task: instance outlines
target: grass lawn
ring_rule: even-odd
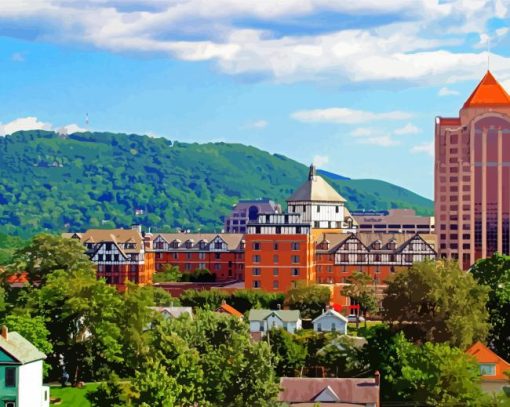
[[[359,325],[359,333],[356,327],[356,323],[348,323],[348,334],[354,336],[363,336],[363,331],[365,324],[365,322],[360,322]],[[375,325],[381,324],[384,322],[380,321],[366,321],[367,327],[368,328],[369,328]]]
[[[87,392],[94,389],[98,387],[99,383],[90,383],[81,388],[67,387],[63,388],[59,386],[53,387],[53,385],[50,389],[50,394],[51,398],[61,398],[62,400],[60,406],[79,407],[90,407],[90,403],[88,401],[85,396]]]

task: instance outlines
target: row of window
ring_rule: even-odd
[[[99,262],[105,261],[109,262],[110,261],[118,262],[120,261],[124,261],[125,259],[118,254],[112,254],[114,255],[109,254],[103,255],[105,254],[98,254],[97,257]],[[139,261],[139,255],[135,254],[132,254],[127,258],[131,261]]]
[[[253,268],[252,271],[252,275],[256,276],[260,276],[261,274],[261,269],[259,268]],[[291,276],[299,276],[300,274],[300,270],[297,268],[292,268],[291,271]],[[274,276],[278,276],[280,274],[280,270],[277,268],[273,268],[272,273]]]
[[[294,256],[291,256],[291,263],[294,264],[299,264],[300,262],[300,256],[296,255],[292,255]],[[259,255],[253,255],[252,258],[252,262],[256,264],[261,262],[261,256]],[[273,262],[274,264],[278,264],[279,262],[279,256],[277,255],[273,255]]]
[[[221,250],[226,249],[226,245],[220,241],[214,242],[214,244],[209,244],[205,241],[201,241],[196,245],[192,240],[186,241],[183,245],[179,240],[175,240],[168,244],[163,241],[154,241],[154,249],[162,250],[170,248],[173,249],[185,248],[188,249],[197,248],[200,250],[205,250],[214,248],[216,250]]]
[[[298,242],[291,242],[290,245],[291,250],[296,251],[300,249],[300,243]],[[261,250],[261,243],[259,242],[253,242],[252,245],[252,249],[256,251]],[[282,243],[274,242],[273,245],[273,250],[279,250],[281,245],[285,245]]]

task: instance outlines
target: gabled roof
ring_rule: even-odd
[[[506,380],[509,378],[502,372],[510,371],[510,364],[491,350],[486,346],[480,342],[477,342],[471,346],[465,353],[471,355],[476,359],[479,364],[489,363],[492,364],[496,364],[496,375],[490,376],[481,376],[486,380]]]
[[[473,92],[464,104],[463,108],[477,107],[506,106],[510,107],[510,96],[501,85],[494,77],[490,71],[488,71]]]
[[[279,401],[290,403],[314,403],[317,398],[321,395],[336,396],[342,406],[359,404],[364,405],[370,403],[378,404],[379,398],[379,386],[374,378],[314,378],[292,377],[282,377],[280,380],[280,386],[281,390],[278,397]],[[340,405],[327,403],[323,405]]]
[[[236,250],[240,248],[240,245],[244,235],[235,233],[207,233],[203,234],[199,233],[161,233],[153,236],[153,242],[159,238],[164,240],[169,244],[175,241],[180,243],[190,241],[193,243],[193,248],[198,248],[200,242],[211,244],[214,240],[218,238],[227,244],[228,250]]]
[[[298,310],[278,310],[256,309],[252,309],[249,313],[249,321],[261,321],[267,319],[269,316],[274,315],[284,322],[297,322],[300,318],[300,314]]]
[[[222,303],[218,309],[216,311],[218,312],[222,312],[227,313],[231,315],[236,317],[241,318],[243,317],[243,314],[237,310],[233,307],[225,303],[224,304]]]
[[[317,322],[321,319],[327,316],[332,316],[342,320],[343,321],[347,323],[348,321],[348,319],[343,315],[339,313],[333,309],[330,309],[328,310],[317,317],[311,322],[313,323]]]
[[[172,306],[170,307],[149,307],[149,308],[162,314],[166,314],[174,318],[177,318],[184,314],[189,314],[192,318],[193,316],[192,307],[182,307]]]
[[[346,201],[339,193],[320,176],[316,174],[316,170],[313,164],[310,168],[308,180],[299,187],[287,200],[287,202],[294,202],[292,201],[305,202],[313,201],[322,202],[335,202],[342,203]]]
[[[8,332],[7,339],[0,335],[0,349],[1,349],[21,364],[26,364],[35,361],[41,360],[46,358],[46,355],[38,350],[32,343],[16,332]]]
[[[73,237],[79,238],[82,243],[93,243],[110,242],[116,244],[117,248],[123,253],[139,253],[143,247],[143,238],[140,232],[135,229],[90,229],[85,232],[71,235],[67,233],[61,235],[66,238]],[[120,248],[119,245],[127,243],[134,244],[134,248]]]

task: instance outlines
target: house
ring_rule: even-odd
[[[291,406],[310,407],[320,406],[337,407],[363,406],[366,407],[379,407],[380,387],[380,377],[377,371],[374,378],[315,378],[293,377],[282,377],[280,380],[280,391],[278,400]]]
[[[184,314],[188,314],[192,319],[193,317],[192,307],[171,306],[169,307],[148,307],[151,309],[155,311],[160,313],[163,317],[164,319],[177,318]]]
[[[343,334],[347,334],[348,319],[344,316],[333,309],[328,309],[312,321],[314,331],[319,332],[338,332]]]
[[[510,364],[480,342],[477,342],[469,348],[466,353],[473,356],[479,365],[481,377],[481,389],[489,393],[502,391],[505,387],[510,389],[510,382],[508,377],[503,372],[510,372]]]
[[[7,327],[3,326],[1,330],[0,341],[0,402],[3,407],[44,407],[49,406],[49,386],[43,386],[43,360],[47,357],[22,336],[16,332],[8,332]]]
[[[249,315],[250,333],[261,333],[262,335],[269,330],[275,328],[280,328],[284,329],[290,333],[294,333],[298,330],[302,328],[302,322],[300,318],[300,314],[298,310],[278,310],[256,309],[251,309]]]
[[[231,306],[227,304],[225,300],[223,300],[219,308],[216,309],[216,312],[229,314],[230,315],[239,318],[243,319],[243,314]]]

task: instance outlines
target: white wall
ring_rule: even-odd
[[[335,331],[345,334],[347,334],[347,323],[339,318],[332,315],[326,315],[315,322],[313,322],[314,330],[316,331],[320,330],[318,329],[319,323],[321,326],[321,331],[328,332],[332,331],[332,325],[335,324]]]
[[[20,366],[18,370],[18,391],[19,391],[17,407],[38,407],[42,406],[42,398],[43,362],[40,360]]]
[[[281,328],[286,330],[290,333],[294,333],[301,328],[302,323],[300,319],[296,322],[291,322],[285,323],[276,316],[269,316],[266,320],[262,321],[252,321],[250,323],[250,332],[260,332],[260,326],[261,322],[262,322],[264,329],[263,333],[271,329],[276,328]]]

